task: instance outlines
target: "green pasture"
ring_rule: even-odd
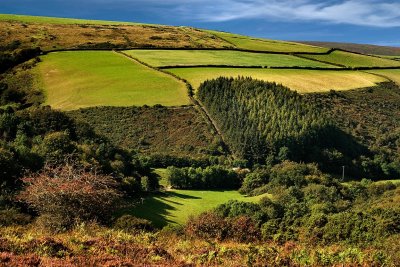
[[[347,90],[372,86],[376,85],[377,83],[387,81],[385,78],[371,74],[358,71],[337,71],[286,69],[262,69],[218,68],[178,68],[174,69],[168,69],[168,71],[178,76],[187,80],[196,90],[201,83],[209,79],[213,79],[222,76],[230,77],[247,76],[262,80],[280,83],[300,93],[323,92],[331,90]]]
[[[267,54],[233,51],[189,50],[130,50],[124,52],[148,64],[156,67],[175,66],[217,65],[244,66],[263,66],[286,67],[292,67],[296,66],[305,67],[323,67],[336,67],[332,65],[288,55],[280,54]]]
[[[388,78],[388,79],[392,80],[398,84],[400,85],[400,69],[389,69],[385,70],[370,70],[367,72],[372,73],[379,75],[381,75]]]
[[[306,58],[318,60],[334,64],[336,64],[348,67],[395,67],[400,66],[400,62],[388,59],[377,57],[358,54],[348,52],[340,51],[335,51],[331,53],[326,55],[311,55],[303,54],[302,56],[306,57]]]
[[[147,219],[153,222],[155,226],[162,227],[171,224],[178,224],[182,225],[186,222],[190,215],[196,215],[200,213],[214,208],[221,204],[228,202],[230,200],[234,200],[250,202],[258,202],[262,197],[267,196],[267,194],[254,197],[247,197],[242,195],[237,191],[212,191],[190,190],[170,190],[162,193],[144,198],[143,204],[140,203],[134,208],[127,212],[135,216]]]
[[[223,32],[211,31],[206,31],[217,36],[218,37],[223,39],[230,43],[236,47],[242,49],[253,50],[258,51],[281,52],[308,52],[323,53],[329,50],[328,48],[325,48],[309,45],[292,42],[281,41],[266,39],[256,38],[235,34]]]
[[[0,14],[0,21],[13,21],[25,23],[32,23],[55,24],[83,24],[106,25],[133,25],[138,23],[126,22],[109,21],[99,20],[87,20],[83,19],[65,18],[54,17],[34,16],[23,15],[5,14]]]
[[[393,56],[385,55],[376,55],[376,56],[389,59],[396,60],[400,60],[400,55]]]
[[[190,104],[185,84],[168,75],[144,66],[122,55],[107,51],[80,51],[78,52],[55,52],[41,57],[42,61],[37,68],[40,74],[46,97],[45,104],[61,110],[72,110],[80,108],[96,106],[137,106],[161,104],[167,106]]]

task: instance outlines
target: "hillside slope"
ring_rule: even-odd
[[[370,54],[386,56],[399,56],[400,58],[400,47],[380,46],[376,45],[362,44],[349,43],[331,42],[309,41],[298,41],[301,43],[312,45],[329,48],[338,48],[349,51],[354,52],[366,54]]]
[[[189,27],[179,27],[133,23],[102,21],[28,16],[0,14],[0,29],[1,43],[6,46],[17,40],[20,48],[26,48],[39,46],[45,51],[61,49],[90,49],[143,48],[195,48],[234,49],[279,52],[308,52],[323,53],[328,49],[308,45],[279,41],[262,39],[212,31],[205,31]],[[238,42],[231,40],[239,40]]]

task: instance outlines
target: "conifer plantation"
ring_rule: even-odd
[[[304,100],[303,96],[279,84],[260,81],[249,78],[239,77],[235,79],[221,77],[214,80],[207,81],[200,86],[197,95],[219,127],[226,138],[229,145],[238,157],[247,160],[251,163],[265,164],[288,159],[298,161],[312,161],[323,162],[322,152],[337,151],[346,155],[355,156],[358,149],[357,144],[353,144],[351,139],[338,129],[329,118],[321,109],[309,101]]]

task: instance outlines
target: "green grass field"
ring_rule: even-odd
[[[233,45],[238,48],[250,50],[260,51],[281,52],[311,52],[322,53],[327,51],[330,49],[309,45],[292,42],[279,41],[266,39],[254,38],[246,36],[235,34],[222,32],[212,31],[206,31],[212,34],[227,41]]]
[[[345,90],[373,86],[377,83],[386,81],[386,79],[375,75],[357,71],[328,71],[316,70],[264,69],[255,69],[203,68],[178,68],[176,69],[168,69],[168,71],[187,80],[192,84],[193,88],[197,89],[201,83],[208,79],[212,79],[221,76],[233,77],[242,76],[249,76],[257,79],[274,82],[281,83],[286,86],[301,93],[322,92],[328,91],[332,89],[337,90]]]
[[[307,58],[314,59],[335,64],[343,65],[349,67],[395,67],[400,66],[400,62],[388,59],[363,55],[345,52],[343,51],[335,51],[327,55],[309,55],[303,54],[303,56]]]
[[[371,70],[367,72],[372,73],[385,76],[386,77],[400,85],[400,69],[390,69],[386,70]]]
[[[146,67],[117,53],[104,51],[82,51],[80,52],[56,52],[41,57],[42,61],[38,66],[46,96],[46,104],[60,110],[72,110],[85,107],[100,106],[114,106],[151,105],[160,104],[168,106],[182,105],[190,103],[187,93],[185,84],[168,75]]]
[[[219,65],[242,66],[267,66],[290,67],[296,66],[307,67],[336,67],[332,65],[296,57],[290,55],[268,54],[253,53],[236,51],[215,51],[193,50],[130,50],[124,52],[150,65],[158,67],[173,66],[184,66],[207,65]]]
[[[32,23],[55,24],[83,24],[106,25],[133,25],[138,23],[126,22],[109,21],[97,20],[88,20],[82,19],[64,18],[55,17],[33,16],[24,15],[4,14],[0,14],[0,21],[13,21],[27,23]]]
[[[219,205],[227,202],[230,200],[235,200],[251,202],[257,202],[263,197],[268,195],[264,195],[253,197],[246,197],[235,191],[208,191],[186,190],[171,190],[158,195],[149,196],[144,200],[143,204],[139,204],[134,208],[129,211],[132,215],[150,220],[158,227],[162,227],[171,224],[183,224],[186,222],[190,215],[196,215],[200,213],[214,208]]]
[[[400,60],[400,55],[394,56],[380,55],[376,55],[376,56],[389,59],[396,60]]]

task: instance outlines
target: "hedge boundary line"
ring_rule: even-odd
[[[167,66],[159,67],[160,70],[173,69],[197,68],[220,68],[243,69],[283,69],[314,70],[337,71],[346,71],[353,70],[351,71],[364,70],[370,70],[391,69],[400,69],[400,65],[399,67],[339,67],[335,68],[323,67],[302,67],[298,66],[288,67],[281,66],[283,67],[275,66],[247,66],[225,65],[192,65],[186,66],[178,65],[176,66]]]
[[[187,89],[188,96],[191,97],[194,95],[192,86],[187,80],[180,77],[172,73],[165,71],[164,70],[157,67],[155,67],[133,56],[125,53],[122,51],[113,51],[116,53],[123,55],[123,56],[131,59],[143,65],[156,71],[158,71],[173,77],[178,80],[182,82],[186,85]]]
[[[75,48],[53,49],[43,51],[44,54],[55,52],[80,51],[91,51],[89,50],[97,51],[113,51],[136,50],[168,50],[172,51],[176,50],[193,51],[197,50],[202,51],[233,51],[253,53],[260,54],[270,54],[293,55],[299,54],[312,55],[327,55],[336,50],[334,49],[329,49],[328,51],[319,53],[317,52],[288,52],[266,51],[252,50],[248,49],[232,48],[226,47],[228,48],[209,48],[201,47],[197,48],[193,47],[180,47],[182,48],[176,47],[126,47],[122,48],[114,47],[106,48],[86,47],[88,48],[80,47]]]
[[[214,65],[207,64],[203,65],[176,65],[162,66],[158,68],[161,69],[174,69],[195,68],[227,68],[248,69],[298,69],[319,70],[340,70],[343,68],[335,67],[337,68],[333,67],[332,68],[328,67],[309,67],[303,66],[305,67],[299,66],[263,66],[257,65],[249,66],[227,65]]]
[[[210,116],[205,108],[194,96],[194,91],[192,86],[187,80],[180,77],[174,74],[159,68],[150,65],[132,56],[121,51],[115,51],[115,52],[133,60],[156,71],[158,71],[166,74],[175,78],[176,79],[185,83],[187,88],[187,92],[190,99],[193,104],[193,106],[197,108],[204,118],[214,130],[221,139],[223,143],[224,148],[227,153],[235,158],[235,157],[228,145],[222,133],[216,124]]]
[[[385,67],[374,66],[362,67],[351,67],[344,65],[321,60],[319,59],[309,58],[301,55],[307,55],[303,53],[298,53],[300,54],[293,54],[293,56],[318,62],[332,65],[344,68],[355,70],[359,70],[376,69],[395,69],[400,68],[400,64],[399,62],[399,66]],[[376,58],[385,59],[381,57],[377,56],[369,55],[356,52],[348,51],[347,50],[334,48],[332,52],[337,51],[364,56],[366,56]],[[398,60],[396,60],[386,59],[395,62]]]
[[[256,68],[279,69],[295,69],[318,70],[361,70],[384,69],[400,69],[400,66],[383,67],[377,66],[355,67],[350,67],[343,65],[326,61],[304,57],[303,55],[328,55],[335,51],[340,51],[355,54],[377,58],[379,57],[357,53],[341,49],[333,48],[325,53],[308,53],[296,52],[292,53],[284,52],[259,51],[238,49],[234,48],[179,48],[156,48],[152,47],[150,48],[114,48],[110,49],[100,48],[86,48],[56,49],[52,50],[42,51],[42,55],[44,55],[55,52],[63,52],[86,51],[114,51],[123,53],[124,55],[132,58],[142,64],[159,71],[164,69],[179,68],[196,68],[205,67],[228,68]],[[259,65],[251,66],[223,65],[211,65],[207,64],[203,65],[189,65],[185,66],[179,65],[172,65],[157,67],[152,66],[123,52],[127,50],[164,50],[175,51],[179,50],[186,51],[233,51],[253,53],[264,54],[277,54],[293,56],[312,61],[314,61],[338,67],[339,68],[320,67],[282,66],[263,66]],[[177,76],[175,77],[183,82],[185,80]],[[396,62],[398,60],[390,60]]]

